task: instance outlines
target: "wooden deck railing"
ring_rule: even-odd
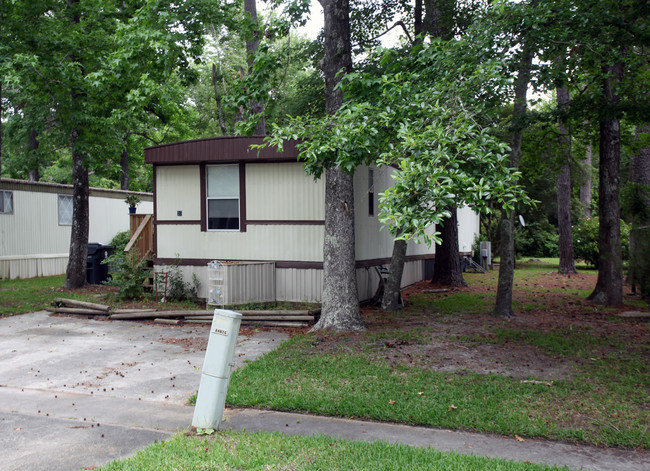
[[[135,249],[142,259],[144,259],[153,255],[153,216],[150,214],[130,214],[130,233],[131,237],[129,242],[123,251],[128,254],[131,250]]]

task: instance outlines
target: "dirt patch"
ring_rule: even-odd
[[[471,286],[446,290],[427,282],[417,283],[403,292],[406,307],[397,313],[385,313],[374,307],[362,308],[362,315],[372,337],[378,339],[368,343],[369,334],[319,335],[317,339],[319,350],[355,353],[362,350],[373,358],[380,358],[395,366],[414,366],[439,371],[503,375],[522,379],[531,377],[543,381],[571,379],[581,362],[588,362],[613,355],[622,348],[641,349],[650,342],[649,332],[644,321],[618,318],[617,313],[630,309],[629,305],[612,308],[603,308],[586,301],[584,293],[595,286],[596,275],[583,273],[567,277],[550,272],[521,277],[516,281],[514,293],[515,317],[509,320],[496,318],[490,314],[494,304],[496,275],[473,275]],[[459,308],[445,313],[437,309],[438,303],[446,303],[460,292],[477,294],[486,301],[465,311]],[[589,357],[575,355],[574,339],[585,344]],[[628,291],[626,301],[635,300]],[[563,348],[574,353],[565,356]],[[552,345],[543,344],[550,339]]]

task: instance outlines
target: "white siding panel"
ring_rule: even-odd
[[[128,206],[123,199],[113,198],[96,197],[90,196],[89,201],[90,227],[89,228],[89,242],[96,242],[104,244],[108,244],[118,232],[130,231],[130,219]],[[138,213],[147,214],[153,214],[153,202],[143,201],[138,204],[137,209]]]
[[[373,167],[375,210],[375,216],[369,216],[368,171],[368,167],[360,166],[355,174],[355,206],[356,260],[369,260],[392,257],[394,239],[388,230],[378,219],[379,209],[379,195],[387,188],[393,185],[394,181],[391,176],[395,169],[388,167]],[[407,249],[407,255],[422,255],[435,253],[435,244],[430,247],[423,243],[418,244],[410,240]],[[432,227],[428,232],[434,231]]]
[[[276,269],[276,295],[278,301],[297,302],[320,302],[322,294],[322,270],[314,269]]]
[[[71,225],[58,225],[58,192],[47,192],[13,190],[14,213],[0,215],[0,278],[28,278],[61,274],[65,272],[70,243]],[[90,196],[89,201],[89,242],[109,243],[118,232],[129,230],[129,219],[128,208],[121,197],[102,197]],[[153,202],[143,202],[137,207],[140,211],[153,213]]]
[[[161,258],[175,258],[178,253],[183,258],[216,259],[221,260],[318,261],[322,260],[323,246],[323,226],[299,225],[252,225],[247,227],[247,232],[223,231],[213,231],[201,232],[199,225],[158,225],[157,230],[158,250],[157,256]]]
[[[355,173],[354,181],[355,189],[355,236],[356,240],[355,249],[357,260],[367,260],[390,257],[392,253],[393,243],[393,238],[386,228],[380,223],[378,218],[379,210],[378,202],[380,193],[384,191],[393,181],[390,176],[393,170],[387,167],[373,167],[374,177],[374,216],[369,216],[368,171],[368,167],[360,165]]]
[[[475,238],[478,235],[480,226],[480,215],[467,206],[463,207],[458,209],[458,214],[459,232],[458,236],[459,240],[459,252],[470,252]]]
[[[176,220],[180,221],[195,220],[201,220],[201,203],[200,170],[199,165],[187,165],[185,166],[156,166],[156,192],[155,197],[157,201],[157,220]],[[177,216],[177,211],[182,211],[182,216]]]
[[[373,297],[379,285],[379,275],[374,267],[367,268],[358,268],[356,272],[359,300],[361,301],[369,299]]]
[[[277,163],[273,164],[251,164],[246,166],[246,187],[247,219],[254,220],[324,220],[324,187],[323,180],[314,181],[312,177],[307,175],[299,163]]]
[[[69,252],[71,226],[58,226],[58,206],[57,193],[46,193],[19,191],[13,190],[14,213],[0,215],[0,256],[7,256],[37,254],[65,253]]]
[[[423,280],[424,272],[423,261],[419,260],[415,261],[409,261],[405,263],[404,269],[402,277],[401,287],[403,288],[411,285],[415,283]]]

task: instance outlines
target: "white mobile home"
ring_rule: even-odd
[[[0,279],[28,278],[39,276],[64,274],[67,266],[70,243],[72,216],[72,186],[52,183],[34,182],[1,178],[0,183]],[[129,230],[129,212],[124,199],[128,191],[91,188],[89,200],[90,223],[89,228],[89,242],[108,244],[117,233]],[[138,212],[153,213],[153,195],[149,193],[137,193],[142,201],[138,207]]]
[[[155,267],[159,272],[178,259],[187,280],[193,272],[202,281],[207,281],[207,264],[214,259],[241,267],[250,264],[250,271],[242,268],[229,282],[231,304],[253,301],[320,301],[322,288],[324,221],[324,182],[307,175],[298,161],[294,143],[287,142],[282,153],[273,149],[251,150],[250,145],[264,142],[260,137],[222,137],[175,143],[145,149],[145,161],[154,165]],[[378,220],[378,195],[391,184],[392,167],[359,167],[355,174],[355,220],[357,277],[360,300],[373,296],[378,284],[376,267],[389,264],[394,241]],[[402,285],[408,285],[423,279],[426,265],[432,263],[435,248],[409,243]],[[478,227],[478,217],[470,211],[462,210],[459,215],[461,240],[460,249],[468,252]],[[200,296],[207,297],[205,282]]]

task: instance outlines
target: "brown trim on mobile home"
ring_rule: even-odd
[[[157,235],[158,237],[157,230],[157,199],[156,195],[157,187],[157,169],[155,165],[153,167],[153,196],[154,194],[153,203],[153,249],[154,257],[157,253]]]
[[[158,220],[153,224],[158,225],[201,225],[203,221],[199,220]]]
[[[267,162],[297,161],[298,153],[296,146],[296,141],[290,140],[285,142],[281,152],[272,147],[265,147],[261,149],[251,149],[250,145],[260,145],[264,143],[264,137],[225,136],[179,142],[150,147],[145,149],[145,162],[153,164],[172,164],[227,163],[260,161]]]

